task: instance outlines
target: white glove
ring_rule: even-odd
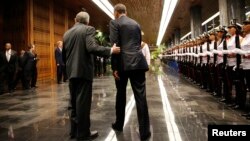
[[[217,54],[218,54],[218,51],[214,49],[212,52],[212,53]]]
[[[222,50],[222,53],[225,54],[229,54],[228,50]]]
[[[248,52],[245,51],[237,48],[235,48],[235,51],[237,54],[244,55]]]
[[[236,66],[234,66],[233,69],[234,72],[236,70]]]

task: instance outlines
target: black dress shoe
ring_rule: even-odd
[[[229,104],[226,106],[231,107],[232,107],[232,108],[238,105],[234,104]]]
[[[77,141],[89,141],[93,140],[98,137],[98,132],[96,131],[91,131],[89,136],[87,137],[85,137],[77,138]]]
[[[250,115],[245,118],[248,120],[250,120]]]
[[[122,132],[123,130],[123,128],[118,127],[116,123],[112,123],[112,129],[116,132]]]
[[[240,106],[238,105],[236,105],[232,108],[235,109],[240,109]]]
[[[244,113],[246,114],[242,114],[241,116],[245,116],[246,117],[250,116],[250,113]]]
[[[69,139],[75,139],[77,137],[74,135],[70,135]]]
[[[151,136],[151,132],[150,131],[147,135],[143,136],[140,137],[141,141],[148,141]]]
[[[219,101],[222,102],[226,102],[226,100],[227,99],[223,98]]]

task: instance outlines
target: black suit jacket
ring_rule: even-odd
[[[23,69],[26,71],[30,71],[34,70],[36,64],[35,63],[35,54],[34,54],[29,51],[25,52],[25,53],[23,57]]]
[[[94,73],[93,69],[94,63],[93,56],[92,54],[100,56],[110,56],[111,52],[111,48],[99,46],[96,42],[95,37],[95,28],[80,23],[76,23],[75,25],[64,34],[63,41],[63,49],[62,51],[63,55],[63,59],[66,65],[66,69],[67,73],[69,79],[74,78],[82,78],[91,81],[93,81],[93,77]]]
[[[55,50],[55,54],[56,64],[63,65],[64,65],[64,63],[62,57],[62,52],[59,48],[58,46]]]
[[[126,16],[121,16],[121,17],[115,20],[111,20],[110,23],[110,40],[112,45],[116,42],[117,46],[121,47],[121,51],[120,55],[112,55],[111,62],[113,71],[114,70],[122,71],[139,70],[148,70],[148,66],[145,58],[141,50],[141,31],[140,27],[138,23],[132,19]]]
[[[16,51],[12,50],[11,49],[11,54],[10,59],[11,60],[7,61],[7,56],[6,58],[5,50],[2,54],[3,64],[2,68],[4,72],[8,72],[13,73],[17,71],[18,63],[18,56]]]

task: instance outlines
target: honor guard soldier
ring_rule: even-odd
[[[236,33],[239,27],[235,24],[231,22],[229,26],[228,27],[228,33],[232,36],[228,39],[227,44],[227,50],[223,50],[223,53],[226,54],[227,54],[226,74],[225,77],[225,96],[226,101],[228,104],[232,104],[228,106],[238,108],[238,105],[235,105],[236,103],[233,104],[232,105],[233,100],[232,102],[232,93],[233,81],[235,78],[236,74],[234,70],[233,70],[236,65],[236,53],[234,51],[236,47]],[[236,101],[237,99],[237,93],[238,93],[236,89]]]
[[[242,39],[241,44],[241,49],[243,53],[241,53],[243,57],[241,65],[243,69],[245,81],[246,82],[244,86],[243,93],[243,97],[244,97],[242,102],[245,103],[246,99],[246,94],[250,87],[250,18],[249,16],[247,20],[243,22],[243,32],[245,33],[245,37]],[[250,109],[249,106],[247,110],[246,108],[247,113],[245,114],[242,115],[247,117],[246,118],[250,120]]]

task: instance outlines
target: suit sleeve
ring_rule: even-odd
[[[107,47],[100,46],[96,43],[95,36],[95,28],[91,27],[90,26],[87,30],[86,37],[86,47],[88,52],[98,56],[102,56],[107,57],[111,55],[111,48]]]
[[[66,43],[63,43],[62,54],[62,59],[64,64],[66,65],[66,51],[64,45]]]
[[[56,48],[55,53],[56,64],[59,64],[59,53],[57,49]]]
[[[118,26],[115,22],[115,20],[111,20],[109,24],[110,30],[110,36],[109,36],[111,44],[112,46],[115,42],[118,47],[119,45],[119,38],[118,36],[119,34],[118,30]],[[114,54],[112,54],[111,57],[111,67],[113,71],[120,69],[118,67],[119,59],[120,55]]]

